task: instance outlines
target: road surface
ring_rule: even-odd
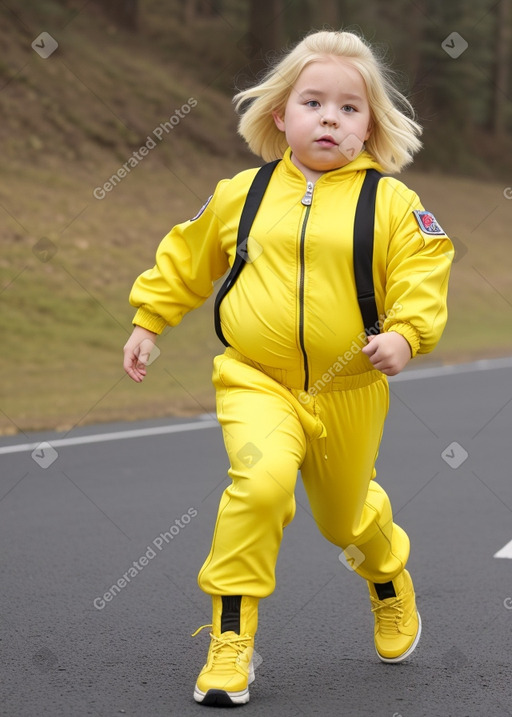
[[[192,639],[191,633],[210,620],[210,601],[196,585],[196,576],[209,548],[219,498],[228,481],[221,433],[213,416],[82,428],[69,433],[0,438],[1,646],[0,714],[7,717],[113,715],[191,717],[219,712],[195,704],[191,698],[195,679],[204,662],[209,641],[207,629]],[[412,546],[409,568],[414,579],[423,625],[423,638],[410,660],[397,666],[379,662],[373,648],[372,619],[365,582],[342,564],[339,549],[324,540],[312,520],[302,484],[297,481],[297,515],[285,532],[277,569],[277,589],[261,604],[256,649],[260,659],[249,705],[239,708],[243,716],[309,717],[313,715],[357,717],[511,717],[512,711],[512,491],[511,487],[512,361],[503,360],[450,369],[407,372],[391,381],[391,408],[378,461],[378,479],[390,494],[396,521],[408,531]]]

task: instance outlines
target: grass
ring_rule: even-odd
[[[214,333],[212,300],[188,316],[178,328],[166,330],[159,343],[161,352],[142,385],[131,383],[122,370],[122,347],[131,329],[132,310],[127,295],[137,274],[153,264],[156,245],[172,225],[194,215],[220,179],[255,163],[236,138],[235,121],[228,95],[216,88],[221,73],[233,76],[245,61],[234,48],[223,54],[208,25],[198,31],[206,37],[200,67],[192,66],[193,51],[186,47],[187,31],[175,20],[175,46],[168,43],[157,12],[147,20],[147,38],[134,38],[115,32],[90,9],[62,30],[64,15],[50,3],[26,3],[22,14],[24,27],[15,26],[8,39],[9,61],[0,64],[0,76],[6,84],[0,94],[0,138],[5,148],[0,174],[0,245],[0,318],[4,371],[0,409],[0,433],[57,428],[64,431],[86,423],[202,413],[214,410],[214,396],[210,381],[212,357],[222,349]],[[449,324],[435,353],[415,360],[415,366],[425,362],[450,363],[512,353],[512,318],[511,261],[508,242],[512,201],[505,199],[503,183],[412,172],[404,177],[456,241],[459,251],[451,276]],[[102,201],[91,194],[120,168],[153,130],[191,96],[198,98],[197,107]],[[59,36],[59,51],[44,61],[30,49],[30,41],[41,31],[40,16],[48,19],[45,29]],[[190,65],[176,65],[176,46]],[[38,251],[42,240],[53,256]],[[226,45],[230,30],[222,25]]]
[[[152,365],[145,383],[137,386],[125,376],[121,366],[122,348],[131,328],[132,309],[126,300],[134,278],[153,263],[156,245],[172,224],[194,214],[218,178],[231,175],[239,166],[209,166],[197,177],[183,173],[180,191],[170,191],[169,172],[154,159],[149,157],[102,202],[89,199],[90,187],[79,172],[68,175],[66,183],[57,175],[33,168],[4,170],[1,204],[9,204],[30,230],[25,235],[15,220],[9,218],[1,244],[9,243],[9,253],[0,260],[3,309],[0,317],[8,376],[3,389],[0,424],[3,433],[50,428],[68,430],[76,424],[211,412],[215,406],[210,380],[212,357],[222,348],[213,331],[212,300],[188,316],[179,327],[166,331],[159,343],[162,354]],[[449,324],[436,352],[415,362],[453,363],[488,356],[506,355],[512,352],[512,297],[510,287],[510,255],[507,249],[506,222],[510,204],[498,195],[504,188],[467,180],[411,174],[406,178],[449,230],[455,229],[461,251],[452,271]],[[42,262],[32,250],[41,235],[49,237],[57,251],[49,261]],[[49,226],[63,228],[73,220],[63,231],[48,231]],[[490,216],[477,228],[477,224],[492,210]],[[97,176],[107,176],[106,167]],[[193,194],[185,187],[195,186]]]
[[[193,215],[207,194],[204,189],[200,200],[189,192],[170,192],[169,173],[148,157],[146,167],[141,166],[101,202],[87,199],[82,179],[76,176],[65,188],[31,168],[24,172],[16,167],[5,173],[0,203],[11,206],[11,214],[24,217],[25,234],[15,219],[8,218],[3,244],[8,243],[9,251],[0,261],[1,310],[0,321],[10,373],[2,392],[0,427],[5,432],[53,427],[65,430],[80,422],[121,419],[125,420],[174,413],[206,412],[213,407],[209,378],[211,358],[217,350],[217,340],[212,331],[211,305],[187,317],[178,331],[169,329],[159,342],[164,356],[152,365],[151,379],[136,387],[122,372],[122,347],[129,334],[134,310],[128,305],[128,294],[135,276],[153,263],[156,246],[173,221]],[[43,262],[33,250],[43,236],[50,240],[57,253]],[[72,220],[72,224],[63,231],[43,231],[50,225],[64,227]],[[31,228],[38,222],[43,230],[39,235]]]

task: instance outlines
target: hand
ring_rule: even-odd
[[[136,382],[141,382],[144,378],[146,374],[146,368],[151,352],[155,346],[157,334],[139,326],[135,326],[133,331],[123,350],[124,354],[123,368],[132,379]]]
[[[362,350],[368,357],[374,367],[389,376],[393,376],[399,373],[407,364],[411,358],[411,351],[409,343],[402,335],[397,332],[390,331],[382,334],[368,336],[368,343]]]

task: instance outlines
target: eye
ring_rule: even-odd
[[[316,108],[320,107],[320,103],[318,101],[314,100],[310,100],[306,102],[305,105],[312,108]]]
[[[349,113],[355,112],[357,111],[355,107],[349,105],[345,105],[342,107],[342,111]]]

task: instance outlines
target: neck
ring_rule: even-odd
[[[315,170],[305,166],[297,159],[292,152],[290,157],[291,161],[294,165],[304,176],[308,182],[316,183],[317,180],[326,173],[327,170]],[[344,165],[342,164],[340,167]]]

